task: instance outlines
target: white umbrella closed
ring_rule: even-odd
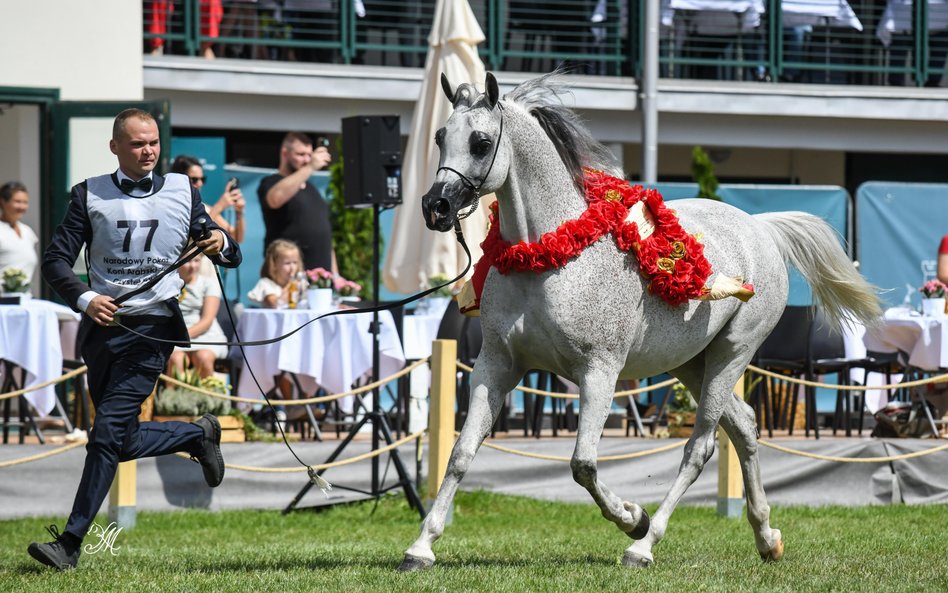
[[[415,108],[403,166],[403,204],[396,210],[391,238],[383,269],[384,285],[390,290],[402,293],[411,293],[428,286],[428,278],[439,273],[453,278],[466,264],[466,256],[452,233],[439,233],[427,230],[424,224],[420,203],[421,197],[433,181],[438,167],[439,154],[434,141],[434,134],[450,116],[453,107],[444,95],[439,82],[442,72],[456,86],[466,82],[482,85],[485,78],[485,69],[475,47],[485,39],[467,0],[437,0],[420,96]],[[490,199],[484,199],[479,209],[460,224],[475,261],[481,256],[480,244],[487,234],[487,204]]]

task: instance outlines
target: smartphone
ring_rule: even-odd
[[[231,177],[228,181],[231,190],[238,189],[239,187],[239,179],[236,177]]]

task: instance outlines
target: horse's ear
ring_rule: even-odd
[[[442,72],[440,79],[443,91],[450,102],[453,104],[455,99],[455,91],[453,91],[446,75]]]
[[[496,106],[499,98],[499,90],[497,80],[491,72],[486,72],[486,80],[485,84],[489,107],[492,109]]]

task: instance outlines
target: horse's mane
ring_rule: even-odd
[[[557,70],[548,74],[523,82],[505,96],[505,100],[518,104],[535,118],[553,143],[562,161],[579,188],[583,188],[583,168],[587,167],[604,171],[622,177],[622,171],[611,151],[594,138],[577,113],[562,103],[561,96],[570,92],[560,77],[562,71]]]

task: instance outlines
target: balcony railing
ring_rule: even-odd
[[[488,69],[545,73],[562,63],[576,73],[639,76],[641,69],[645,1],[661,1],[660,61],[662,77],[847,84],[936,86],[940,81],[948,51],[948,4],[941,0],[749,0],[746,11],[708,10],[742,3],[690,0],[548,0],[544,2],[505,0],[470,0],[470,5],[487,38],[478,48]],[[220,57],[416,67],[423,65],[436,0],[147,0],[144,4],[145,51]]]

